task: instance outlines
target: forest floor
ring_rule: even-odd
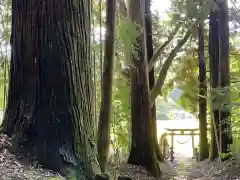
[[[64,178],[62,177],[57,173],[44,169],[43,168],[34,166],[34,163],[31,163],[25,160],[25,161],[22,160],[22,156],[20,155],[13,155],[6,149],[9,145],[9,140],[7,136],[2,134],[0,134],[0,180],[52,180],[64,180]]]
[[[235,157],[232,159],[221,163],[214,161],[209,162],[209,160],[198,162],[190,157],[185,157],[180,154],[175,153],[175,160],[172,162],[168,161],[165,163],[161,163],[160,165],[162,172],[162,180],[240,180],[240,158]],[[135,180],[157,180],[153,177],[148,177],[146,172],[143,168],[135,166],[130,165],[126,165],[118,169],[118,173],[122,176],[126,176],[131,177]]]
[[[236,158],[222,163],[220,165],[217,161],[211,162],[205,161],[201,162],[197,162],[190,157],[185,157],[180,154],[175,154],[175,158],[174,162],[168,162],[160,164],[161,169],[163,173],[162,180],[240,180],[240,159]],[[8,138],[4,135],[0,135],[0,180],[65,180],[65,178],[56,173],[38,166],[34,166],[34,163],[30,165],[30,163],[22,161],[20,156],[13,155],[5,148],[9,145]],[[116,175],[127,176],[135,180],[156,180],[152,177],[148,177],[146,171],[142,168],[137,166],[127,165],[123,165],[117,168],[112,166],[109,170],[112,175]]]

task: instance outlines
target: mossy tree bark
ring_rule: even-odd
[[[100,115],[98,129],[98,144],[97,142],[99,159],[100,166],[103,172],[105,172],[108,158],[109,145],[110,137],[110,128],[112,99],[112,95],[113,73],[114,52],[115,40],[115,20],[116,4],[116,0],[107,0],[106,24],[106,34],[105,43],[104,62],[102,80],[103,84],[102,85],[102,95],[100,111]]]
[[[199,63],[198,61],[199,67],[199,79],[200,83],[199,88],[199,94],[201,95],[199,98],[199,138],[200,138],[199,142],[200,149],[199,147],[200,153],[200,160],[203,160],[208,158],[209,156],[209,152],[207,134],[207,99],[205,98],[207,94],[206,74],[206,65],[204,57],[204,26],[203,22],[200,22],[199,27],[199,31],[198,29],[199,34],[199,38],[198,42],[199,50],[198,49],[199,57]]]
[[[9,93],[6,111],[3,124],[4,132],[15,138],[16,145],[23,146],[23,151],[32,153],[45,167],[55,170],[60,170],[66,163],[70,164],[79,180],[89,178],[100,172],[96,154],[94,123],[95,123],[93,108],[94,100],[92,91],[93,87],[90,54],[90,23],[91,17],[90,6],[90,1],[86,0],[72,1],[74,0],[40,0],[22,1],[12,0],[12,29],[11,44],[12,50],[10,76]]]
[[[152,30],[152,17],[151,8],[151,4],[150,0],[146,0],[145,11],[145,21],[146,37],[147,55],[148,59],[148,63],[149,63],[153,56],[153,49]],[[153,133],[154,141],[157,157],[159,161],[164,161],[164,160],[163,156],[160,150],[160,146],[158,142],[157,135],[157,131],[156,112],[156,107],[155,102],[151,108],[151,119],[153,126]],[[149,73],[149,87],[151,91],[154,87],[155,83],[154,68],[152,68],[152,69]]]
[[[146,50],[145,31],[145,20],[144,16],[145,10],[145,0],[129,0],[129,14],[133,22],[135,22],[141,27],[140,35],[137,40],[138,44],[134,44],[135,50],[132,56],[132,60],[136,66],[131,68],[131,104],[132,126],[132,138],[130,155],[128,161],[129,164],[140,165],[144,167],[156,177],[160,177],[160,171],[159,167],[157,163],[157,158],[154,140],[153,133],[153,126],[151,118],[150,108],[149,89],[149,80],[148,75]]]

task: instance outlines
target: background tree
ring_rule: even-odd
[[[98,149],[99,161],[102,171],[105,172],[108,158],[109,147],[110,135],[111,110],[112,102],[112,96],[113,74],[114,55],[115,37],[115,23],[116,1],[114,0],[108,0],[107,2],[106,17],[106,31],[105,46],[104,51],[105,49],[104,56],[105,56],[104,61],[103,71],[102,78],[102,91],[101,89],[102,94],[99,123],[98,128],[98,145],[97,143]]]
[[[151,4],[150,0],[146,0],[145,9],[145,17],[146,43],[147,52],[148,62],[150,61],[153,56],[153,49],[152,30],[152,17],[151,8]],[[156,106],[155,102],[151,108],[151,115],[153,127],[152,126],[154,134],[153,136],[157,157],[159,161],[164,161],[163,156],[160,150],[160,146],[158,142],[157,134],[156,115]],[[149,73],[149,86],[150,90],[152,90],[155,84],[154,67],[153,67],[151,71]]]
[[[153,173],[154,176],[159,177],[160,175],[160,170],[157,163],[157,159],[155,145],[153,135],[153,128],[152,121],[150,113],[149,94],[149,80],[148,75],[146,47],[145,34],[145,20],[144,16],[145,10],[145,1],[131,0],[129,2],[129,15],[132,21],[137,23],[139,27],[139,31],[143,30],[137,38],[137,44],[134,44],[134,52],[132,55],[132,61],[134,65],[130,70],[131,82],[131,97],[132,131],[132,140],[130,153],[128,161],[129,164],[140,165],[144,167],[149,171]]]
[[[199,141],[200,161],[209,157],[209,151],[207,135],[207,90],[206,71],[206,67],[204,53],[204,26],[203,21],[200,21],[199,26],[198,34],[199,38],[199,51],[198,49],[199,57],[198,63],[199,69],[199,96]]]

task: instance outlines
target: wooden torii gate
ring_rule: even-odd
[[[173,158],[174,151],[173,153],[174,145],[174,136],[191,136],[192,144],[193,156],[194,156],[196,152],[195,153],[196,149],[195,151],[194,136],[195,136],[199,135],[198,131],[200,130],[198,128],[192,129],[188,128],[190,129],[177,129],[165,128],[166,132],[167,130],[167,135],[170,135],[171,137],[171,142],[170,153],[170,157],[171,159],[169,160],[173,161],[174,157]]]

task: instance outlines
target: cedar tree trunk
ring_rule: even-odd
[[[203,160],[209,157],[208,141],[207,136],[207,99],[205,98],[207,94],[206,74],[206,66],[204,56],[204,27],[203,22],[200,22],[199,27],[199,38],[198,42],[199,50],[198,49],[199,56],[199,79],[200,83],[199,88],[199,94],[201,95],[199,98],[199,138],[200,138],[199,142],[200,160]]]
[[[132,56],[132,60],[136,62],[134,64],[137,66],[131,68],[131,104],[132,126],[132,135],[131,148],[130,155],[128,161],[129,164],[140,165],[144,167],[155,176],[158,177],[160,176],[160,170],[157,163],[157,159],[155,146],[153,132],[153,125],[151,120],[149,92],[149,82],[147,64],[146,50],[145,31],[144,15],[145,9],[145,0],[130,0],[129,5],[129,11],[131,19],[139,25],[143,31],[140,32],[140,35],[137,40],[138,44],[135,44],[135,51]]]
[[[152,17],[151,8],[151,4],[150,0],[146,0],[145,13],[145,20],[146,34],[146,38],[147,52],[148,62],[152,59],[153,55],[153,49],[152,30]],[[154,140],[156,151],[157,157],[159,161],[163,161],[164,159],[162,154],[160,150],[160,146],[158,142],[157,135],[157,131],[156,112],[156,104],[154,103],[151,109],[151,119],[153,126],[153,132]],[[149,73],[149,87],[151,91],[154,87],[155,83],[154,70],[154,66],[151,71]]]
[[[228,104],[225,105],[229,105],[230,101],[229,93],[230,79],[229,72],[230,74],[229,57],[229,16],[227,0],[223,0],[225,1],[220,1],[218,2],[220,14],[219,12],[219,25],[220,33],[219,31],[220,41],[219,39],[220,47],[220,60],[219,58],[220,66],[220,86],[223,87],[228,87],[228,93],[226,98],[228,99]],[[223,153],[227,153],[230,147],[228,146],[233,143],[232,142],[232,136],[231,132],[232,132],[231,126],[230,113],[231,113],[229,108],[227,111],[221,111],[221,116],[220,118],[222,123],[221,128],[222,141],[221,143],[222,147],[222,151]]]
[[[209,19],[209,58],[210,62],[209,64],[210,70],[211,88],[215,88],[218,86],[219,72],[219,28],[219,24],[217,20],[218,16],[218,12],[216,11],[215,11],[211,13]],[[213,123],[215,123],[216,127],[219,127],[219,114],[218,110],[214,110],[216,111],[210,113],[213,113],[212,117],[215,119],[213,120],[212,118],[211,130],[211,138],[210,155],[210,159],[214,159],[218,156],[218,152],[216,139],[215,136],[214,127]],[[218,138],[219,136],[219,130],[217,130]]]
[[[24,1],[12,0],[12,26],[11,45],[12,49],[9,92],[7,107],[3,122],[4,130],[10,136],[14,137],[16,147],[23,147],[24,152],[31,152],[41,164],[48,168],[55,170],[60,170],[66,163],[71,164],[78,179],[85,179],[93,176],[100,171],[99,165],[97,161],[94,128],[95,119],[94,121],[93,100],[93,86],[91,70],[90,51],[90,23],[91,17],[90,6],[90,1],[86,0],[72,1],[74,0],[38,0]]]
[[[229,66],[229,28],[228,23],[229,19],[227,2],[225,0],[221,2],[217,2],[218,8],[216,11],[212,12],[210,16],[209,43],[209,48],[210,66],[212,86],[213,88],[220,87],[229,87],[229,71],[230,73]],[[215,123],[218,130],[217,132],[219,140],[221,140],[220,145],[220,149],[221,153],[227,153],[229,149],[229,146],[232,142],[230,118],[229,119],[230,111],[226,111],[216,110],[214,114]],[[215,159],[218,155],[216,144],[216,140],[214,137],[214,131],[212,132],[211,155],[210,159]],[[227,130],[227,133],[224,132]]]

